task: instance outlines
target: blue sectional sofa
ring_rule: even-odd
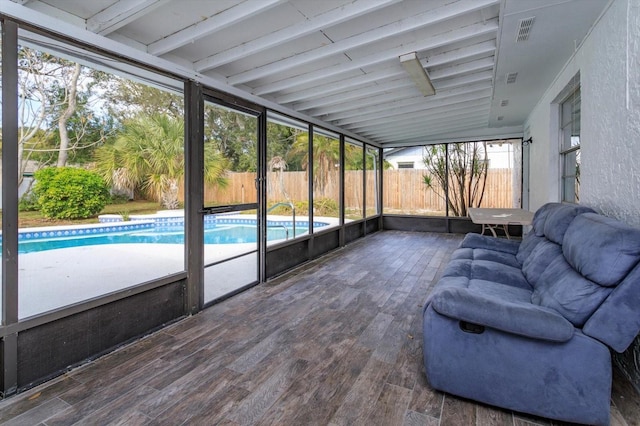
[[[467,398],[517,411],[570,422],[609,425],[612,370],[610,349],[621,352],[629,346],[640,331],[640,231],[594,212],[586,207],[549,203],[540,208],[534,216],[531,230],[521,242],[512,241],[469,233],[455,252],[424,306],[423,319],[424,363],[428,380],[434,388]]]

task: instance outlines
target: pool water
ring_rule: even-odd
[[[18,253],[28,253],[63,248],[111,244],[143,244],[147,243],[158,244],[184,244],[184,227],[164,227],[160,228],[96,235],[87,235],[48,239],[19,241]],[[204,244],[224,244],[257,243],[257,227],[252,225],[230,225],[228,226],[213,226],[205,229]],[[287,231],[283,226],[268,227],[267,237],[269,241],[278,240],[287,238]],[[307,227],[296,226],[296,237],[308,231]],[[292,230],[289,230],[288,238],[293,238]]]

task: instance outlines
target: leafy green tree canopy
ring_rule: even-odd
[[[178,199],[179,181],[183,178],[185,169],[184,140],[184,120],[161,114],[141,115],[125,122],[122,130],[114,143],[105,145],[98,149],[95,156],[96,169],[109,185],[117,189],[130,191],[138,190],[149,198],[158,201],[164,208],[171,209],[178,208]],[[228,183],[224,176],[227,169],[227,162],[213,144],[205,144],[205,182],[224,187]]]

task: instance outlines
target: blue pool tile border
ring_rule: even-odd
[[[156,216],[158,217],[134,218],[125,222],[120,218],[110,217],[100,217],[100,223],[92,226],[86,225],[77,225],[67,228],[57,226],[49,228],[27,228],[18,232],[18,241],[30,241],[57,238],[66,238],[78,236],[96,235],[161,228],[162,229],[183,226],[184,220],[182,216]],[[250,218],[245,219],[241,218],[225,217],[225,215],[208,215],[204,217],[205,224],[224,225],[256,225],[258,219]],[[293,220],[267,220],[267,227],[283,226],[293,228]],[[296,227],[309,228],[309,221],[295,221]],[[320,228],[330,224],[324,222],[313,221],[313,227]],[[2,241],[2,236],[0,232],[0,244]]]

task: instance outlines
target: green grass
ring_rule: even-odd
[[[139,201],[131,201],[124,203],[108,204],[99,214],[115,214],[130,215],[155,213],[163,208],[157,202],[141,200]],[[31,211],[27,212],[19,212],[19,228],[46,226],[83,224],[98,223],[98,216],[85,219],[75,220],[54,220],[45,218],[37,211]],[[2,212],[0,210],[0,220],[2,216]]]

